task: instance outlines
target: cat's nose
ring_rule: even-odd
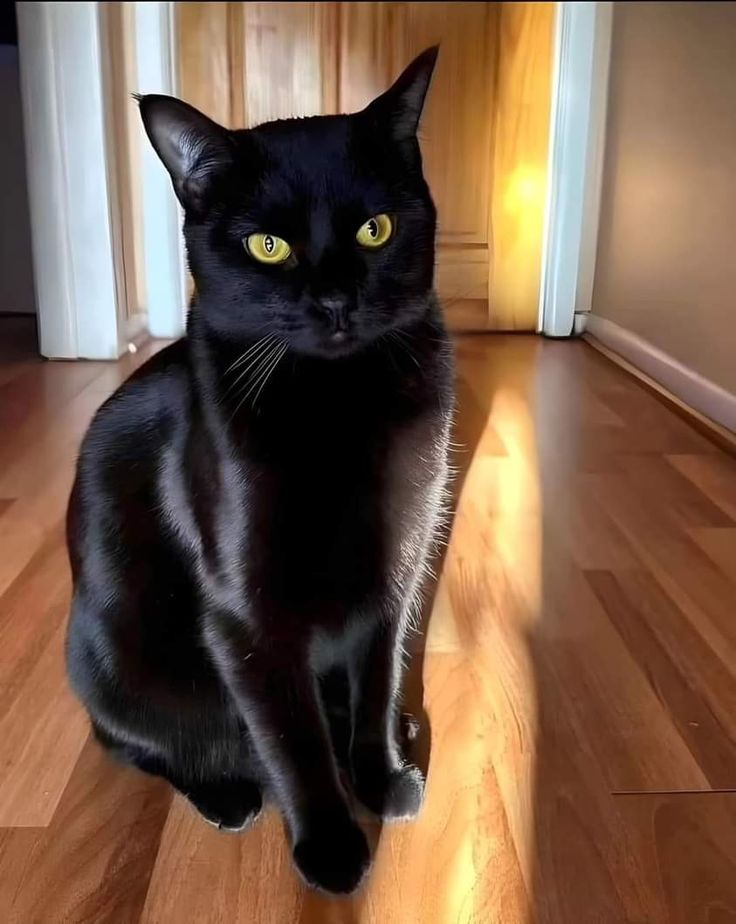
[[[349,313],[350,309],[348,296],[332,294],[318,297],[316,301],[320,311],[329,320],[332,332],[337,332],[346,331],[349,325]]]

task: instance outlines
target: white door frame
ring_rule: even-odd
[[[96,3],[21,2],[17,4],[20,70],[36,300],[41,354],[51,358],[117,358],[125,348],[117,296],[106,150],[100,25]]]
[[[550,337],[566,337],[581,330],[585,315],[591,308],[599,222],[613,7],[612,2],[560,2],[557,11],[549,154],[549,174],[540,291],[539,330]]]
[[[100,29],[98,3],[17,3],[28,178],[41,353],[54,358],[116,358],[128,347],[117,301],[104,116],[104,93],[101,60],[104,38]],[[598,224],[612,16],[612,2],[560,2],[557,6],[548,185],[538,331],[550,336],[569,336],[591,305]],[[185,323],[186,268],[181,231],[181,214],[166,173],[141,131],[145,270],[149,332],[156,337],[179,337]],[[135,2],[138,92],[176,93],[174,6],[173,2]]]
[[[173,338],[183,335],[185,326],[186,258],[181,230],[183,215],[174,194],[169,176],[146,137],[141,123],[139,135],[141,151],[143,195],[142,200],[148,328],[152,337]],[[135,2],[137,79],[137,92],[176,95],[176,54],[174,2]]]
[[[110,179],[112,170],[105,116],[105,88],[103,70],[106,49],[98,2],[18,2],[17,7],[22,97],[40,353],[51,359],[116,359],[128,349],[127,326],[116,275],[115,240],[111,219],[116,206]],[[183,333],[185,320],[185,270],[179,211],[166,172],[148,143],[141,126],[143,238],[149,332],[156,337],[177,337]],[[136,2],[137,80],[139,92],[175,93],[173,2]]]

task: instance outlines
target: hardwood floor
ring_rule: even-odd
[[[417,750],[429,760],[427,803],[417,823],[370,829],[376,844],[375,868],[363,892],[350,900],[336,901],[305,891],[293,874],[279,820],[273,811],[242,836],[219,834],[203,822],[161,782],[112,764],[89,737],[86,721],[65,684],[61,657],[70,587],[61,526],[77,443],[96,406],[153,348],[115,364],[45,363],[30,358],[0,329],[0,618],[0,920],[25,924],[98,922],[300,924],[721,924],[736,922],[736,463],[588,345],[517,336],[468,336],[458,340],[459,382],[457,512],[423,640],[417,640],[407,699],[422,697],[429,724]]]

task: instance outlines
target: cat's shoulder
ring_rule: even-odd
[[[186,341],[182,339],[162,349],[135,371],[103,404],[96,413],[83,443],[82,453],[100,453],[105,454],[106,450],[118,453],[124,447],[126,455],[135,456],[168,439],[174,430],[185,425],[190,418],[193,392],[191,362]]]

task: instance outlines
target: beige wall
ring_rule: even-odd
[[[592,311],[640,335],[681,362],[736,394],[736,3],[631,3],[615,3],[609,106],[600,231]]]

